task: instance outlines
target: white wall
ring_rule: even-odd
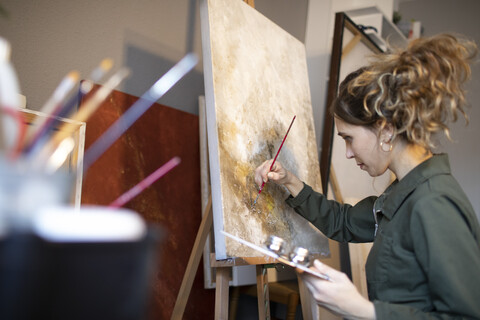
[[[153,82],[184,55],[192,50],[201,56],[201,47],[197,5],[195,0],[140,1],[119,1],[113,0],[91,1],[64,1],[60,0],[26,1],[5,0],[0,4],[8,13],[8,18],[0,18],[0,36],[8,39],[12,45],[12,58],[20,79],[22,92],[27,96],[27,106],[32,109],[39,109],[64,75],[73,69],[79,70],[83,77],[87,77],[92,69],[104,58],[108,57],[114,60],[116,67],[127,66],[132,70],[131,75],[121,88],[125,92],[139,96],[151,86]],[[189,87],[193,95],[183,95],[177,90],[166,95],[164,103],[189,111],[196,111],[196,95],[203,93],[203,77],[200,64],[195,72],[190,74],[180,85]]]
[[[477,57],[477,62],[473,67],[472,80],[467,87],[468,92],[467,98],[471,106],[469,110],[470,123],[466,128],[463,120],[452,125],[452,136],[455,142],[444,141],[440,149],[449,154],[453,174],[459,181],[473,205],[477,215],[480,219],[480,111],[479,103],[480,99],[480,64]],[[462,34],[476,41],[477,45],[480,45],[480,21],[477,16],[480,11],[480,1],[476,0],[418,0],[399,3],[399,11],[402,16],[402,20],[414,19],[422,22],[425,37],[443,32],[452,32]]]
[[[139,97],[164,73],[188,52],[192,51],[198,54],[201,60],[201,43],[198,0],[127,1],[109,0],[64,1],[60,0],[26,1],[4,0],[0,4],[8,14],[7,18],[0,16],[0,35],[10,41],[12,46],[12,59],[20,80],[22,93],[27,96],[27,107],[38,111],[65,74],[74,69],[78,70],[84,78],[106,57],[113,59],[117,68],[122,65],[130,68],[131,74],[119,90]],[[303,42],[305,33],[305,19],[308,0],[256,0],[257,9]],[[198,115],[198,95],[204,95],[202,62],[200,62],[195,71],[186,76],[168,93],[158,102]]]

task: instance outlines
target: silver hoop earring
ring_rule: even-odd
[[[382,141],[380,143],[381,150],[385,152],[391,152],[393,148],[393,145],[391,143]],[[387,150],[383,147],[386,145],[388,145],[388,149]]]

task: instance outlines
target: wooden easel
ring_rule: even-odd
[[[231,270],[233,266],[256,265],[258,306],[259,315],[259,319],[269,319],[270,317],[268,282],[267,270],[266,265],[276,262],[273,258],[234,258],[226,260],[217,261],[213,252],[210,258],[211,263],[210,267],[216,269],[215,319],[228,319],[229,289],[229,283]],[[171,318],[173,320],[181,320],[183,315],[194,280],[207,238],[213,227],[213,222],[212,199],[210,194],[206,205],[202,212],[202,219],[186,269]],[[206,121],[204,115],[205,110],[201,107],[199,113],[200,117],[200,126],[206,126]],[[201,128],[200,138],[204,146],[207,138]]]
[[[270,303],[268,285],[267,265],[276,262],[273,258],[256,257],[244,258],[234,258],[226,260],[216,260],[214,252],[210,258],[212,268],[216,268],[215,319],[225,320],[229,318],[228,308],[229,300],[229,286],[230,274],[232,267],[250,265],[256,265],[257,294],[259,319],[270,319]],[[213,225],[213,217],[211,196],[203,212],[203,216],[187,266],[172,315],[171,320],[181,320],[185,309],[199,263],[203,253],[203,248]],[[311,319],[311,305],[308,290],[300,280],[299,285],[302,310],[305,319]]]

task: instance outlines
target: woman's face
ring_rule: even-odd
[[[380,140],[377,131],[371,129],[363,126],[349,124],[340,119],[335,116],[335,122],[338,133],[344,140],[346,144],[346,155],[347,159],[355,159],[356,162],[360,169],[366,171],[370,176],[374,177],[382,175],[387,170],[390,163],[390,152],[382,151],[380,147]]]

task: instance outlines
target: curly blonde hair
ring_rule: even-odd
[[[470,64],[477,52],[477,47],[474,42],[447,34],[442,34],[427,38],[422,38],[411,41],[406,49],[376,55],[374,61],[367,66],[357,70],[348,75],[340,86],[338,96],[331,107],[331,113],[348,123],[375,128],[383,128],[387,123],[392,124],[394,131],[393,138],[402,137],[409,143],[420,145],[429,150],[435,147],[432,136],[442,131],[450,138],[448,122],[457,120],[459,112],[468,121],[468,117],[465,111],[466,103],[463,85],[471,76]]]

